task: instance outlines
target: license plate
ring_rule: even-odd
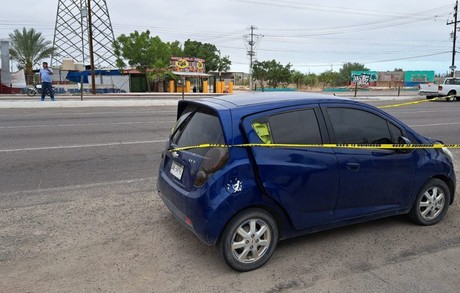
[[[171,174],[178,179],[181,180],[181,179],[183,172],[184,167],[174,162],[173,161],[171,167],[170,172]]]

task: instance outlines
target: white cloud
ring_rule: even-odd
[[[392,70],[397,67],[407,70],[422,69],[431,69],[443,74],[450,69],[452,44],[449,36],[453,26],[446,26],[447,19],[452,20],[454,0],[430,1],[426,0],[412,1],[370,1],[358,0],[346,2],[337,0],[325,1],[279,0],[206,0],[130,1],[113,0],[107,2],[115,35],[127,34],[135,30],[142,31],[149,29],[153,35],[158,35],[165,41],[177,41],[183,42],[188,39],[215,44],[221,51],[223,55],[229,55],[233,63],[232,70],[247,71],[249,66],[243,35],[250,34],[248,29],[252,24],[257,27],[256,34],[264,35],[257,48],[257,59],[261,61],[275,59],[284,64],[290,63],[296,68],[305,72],[322,72],[331,68],[338,70],[344,62],[359,62],[374,70]],[[52,41],[58,0],[46,0],[40,1],[24,0],[2,3],[2,20],[0,20],[0,38],[7,38],[14,28],[31,27],[43,33],[46,38]]]

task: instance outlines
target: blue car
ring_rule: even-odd
[[[225,263],[236,271],[248,271],[261,267],[269,260],[280,240],[318,231],[405,213],[417,224],[430,225],[438,223],[446,214],[454,199],[456,184],[452,153],[447,149],[427,148],[412,149],[408,148],[391,149],[378,147],[382,144],[431,144],[440,142],[421,135],[387,113],[370,105],[344,98],[317,94],[297,93],[252,93],[194,100],[183,100],[178,103],[177,120],[162,155],[158,178],[158,194],[176,218],[206,244],[217,245]],[[376,145],[372,148],[347,148],[339,147],[347,144]]]

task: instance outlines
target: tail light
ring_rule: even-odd
[[[211,148],[205,155],[195,179],[194,185],[198,187],[202,186],[212,174],[219,170],[225,166],[228,160],[229,155],[228,148]]]
[[[438,91],[442,91],[442,86],[440,84],[438,87]]]

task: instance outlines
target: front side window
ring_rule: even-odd
[[[321,144],[322,142],[321,135],[316,115],[314,109],[307,109],[305,110],[293,111],[269,116],[265,118],[256,120],[252,123],[252,127],[255,131],[261,140],[265,143],[290,144]]]
[[[328,108],[327,112],[330,118],[336,137],[337,143],[342,144],[389,144],[395,142],[395,139],[390,132],[390,128],[388,122],[384,119],[372,113],[363,110],[344,108]],[[393,125],[391,130],[396,134],[401,132],[397,127]]]

